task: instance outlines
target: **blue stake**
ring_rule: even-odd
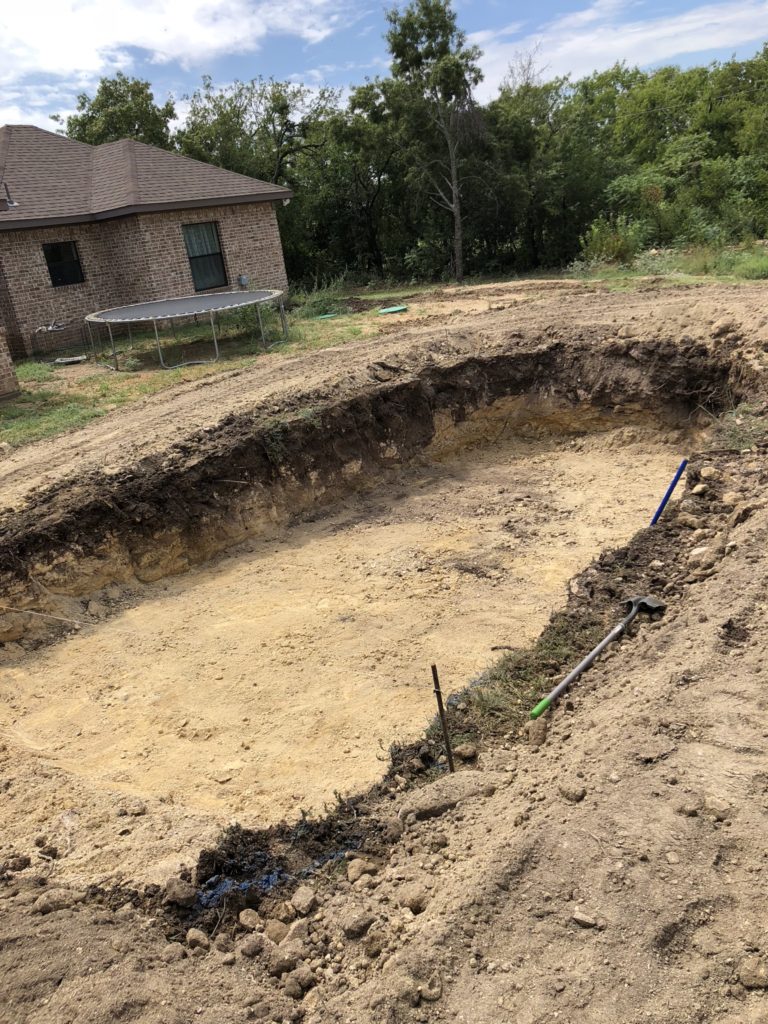
[[[678,483],[688,464],[688,459],[683,459],[678,468],[658,508],[651,521],[651,526],[656,525],[673,493]]]

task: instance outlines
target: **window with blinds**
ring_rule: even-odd
[[[183,234],[196,292],[227,285],[227,278],[220,243],[218,229],[215,222],[206,222],[193,224],[183,225]]]

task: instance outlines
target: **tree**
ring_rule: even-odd
[[[128,77],[119,71],[114,78],[101,78],[93,99],[84,93],[78,96],[77,112],[65,119],[58,114],[52,119],[62,126],[66,135],[76,140],[94,145],[129,138],[163,148],[171,148],[170,122],[176,118],[174,102],[169,98],[163,106],[156,105],[150,82]]]
[[[384,85],[390,104],[409,131],[408,146],[417,166],[430,183],[432,200],[450,213],[453,221],[453,256],[456,281],[463,280],[462,176],[461,171],[462,147],[479,123],[472,92],[482,79],[478,61],[481,55],[477,47],[467,45],[466,36],[459,28],[449,0],[415,0],[404,10],[391,9],[386,13],[390,27],[386,37],[392,58],[390,86]]]
[[[202,88],[192,94],[185,126],[177,135],[178,145],[186,154],[240,173],[249,174],[271,182],[293,185],[297,164],[302,154],[321,150],[325,143],[324,123],[337,107],[339,92],[326,86],[316,91],[292,83],[260,78],[245,82],[236,81],[223,89],[214,88],[211,77],[205,76]]]

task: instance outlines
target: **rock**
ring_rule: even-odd
[[[733,808],[728,802],[715,796],[707,796],[704,801],[704,810],[707,815],[717,821],[722,822],[731,817],[733,813]]]
[[[732,320],[724,319],[714,323],[711,329],[711,336],[714,338],[718,338],[737,331],[737,326]]]
[[[417,988],[422,1001],[434,1002],[440,999],[442,995],[443,987],[442,979],[439,974],[435,973],[429,978],[426,986],[421,985]]]
[[[534,720],[527,721],[523,727],[528,743],[531,747],[537,748],[543,745],[546,740],[548,729],[547,719],[543,716]]]
[[[472,743],[464,743],[455,747],[453,751],[455,757],[464,762],[472,761],[476,759],[478,754],[478,750],[476,745]]]
[[[418,1006],[420,999],[419,987],[416,981],[412,978],[403,974],[390,978],[389,984],[389,988],[394,998],[401,1000],[414,1007]]]
[[[266,944],[264,936],[257,932],[246,937],[239,947],[239,951],[242,957],[253,958],[260,954],[264,949]]]
[[[301,918],[291,924],[288,928],[288,932],[283,941],[287,942],[292,941],[299,941],[303,942],[309,939],[309,924],[307,918]]]
[[[369,929],[375,920],[373,915],[359,908],[348,908],[339,915],[338,922],[344,934],[349,938],[358,938],[364,935]]]
[[[709,489],[707,485],[703,483],[698,483],[691,489],[691,493],[696,496],[702,496],[707,493]]]
[[[224,953],[232,952],[234,948],[234,944],[231,938],[221,931],[215,938],[213,942],[214,948],[218,951]]]
[[[306,916],[314,910],[317,905],[317,898],[313,889],[309,886],[304,885],[299,887],[292,896],[290,901],[295,910],[302,916]]]
[[[222,965],[229,966],[233,966],[236,962],[236,957],[234,952],[227,952],[221,959]]]
[[[719,471],[714,467],[710,466],[706,466],[701,469],[700,474],[699,474],[702,480],[711,480],[718,479],[720,475]]]
[[[297,980],[293,979],[292,973],[288,975],[284,985],[284,991],[287,996],[296,1000],[303,998],[303,990]]]
[[[197,890],[191,883],[177,877],[172,877],[166,882],[163,903],[188,908],[193,906],[196,901],[197,895]]]
[[[5,869],[12,872],[21,872],[31,865],[31,858],[27,855],[13,855],[7,862]]]
[[[291,942],[272,947],[267,951],[267,968],[270,974],[277,977],[289,972],[295,970],[300,960],[305,958],[305,950],[303,944]]]
[[[278,945],[287,937],[289,926],[283,922],[277,920],[271,919],[266,924],[264,931],[265,935],[273,942]]]
[[[768,966],[758,956],[748,956],[740,963],[738,971],[738,976],[741,983],[745,988],[752,989],[764,989],[768,988]]]
[[[380,955],[386,946],[387,940],[386,934],[381,930],[370,930],[365,937],[362,943],[365,953],[373,960]]]
[[[685,512],[680,511],[677,515],[677,520],[678,524],[690,529],[700,529],[704,527],[704,520],[701,518]]]
[[[238,917],[239,924],[250,931],[261,931],[264,927],[264,923],[260,915],[254,909],[246,909],[241,911]]]
[[[201,930],[197,928],[190,928],[186,934],[186,942],[188,947],[192,949],[199,949],[207,951],[210,947],[210,941],[207,935]]]
[[[560,793],[568,802],[577,803],[581,801],[585,798],[587,791],[585,787],[581,785],[575,785],[567,782],[559,784],[558,788]]]
[[[686,801],[678,805],[676,808],[677,813],[687,817],[697,817],[702,807],[702,800],[694,798]]]
[[[598,923],[596,919],[577,909],[572,915],[571,920],[580,927],[587,929],[595,928]]]
[[[397,894],[397,898],[398,904],[402,907],[406,907],[416,914],[422,913],[425,909],[429,901],[429,895],[426,889],[418,883],[412,883],[402,886]]]
[[[675,865],[680,863],[680,858],[678,854],[674,851],[670,851],[666,853],[665,857],[667,861],[670,865]]]
[[[186,954],[184,946],[178,942],[170,942],[165,947],[159,957],[166,963],[171,963],[176,962],[185,958]]]
[[[273,917],[284,923],[289,924],[297,918],[296,910],[290,902],[285,901],[278,904],[273,911]]]
[[[298,998],[315,985],[316,979],[312,970],[306,965],[301,965],[291,972],[286,979],[286,992],[288,992],[288,987],[289,983],[298,988],[299,992],[299,996],[293,996],[293,998]]]
[[[133,816],[144,816],[147,812],[147,805],[141,800],[138,799],[133,801],[126,806],[126,814]]]
[[[375,875],[378,871],[378,865],[373,862],[359,858],[355,858],[348,863],[347,868],[347,878],[349,882],[353,883],[357,881],[364,875]]]
[[[708,546],[701,546],[689,551],[688,560],[691,565],[704,569],[713,567],[717,560],[717,554],[715,550]]]
[[[727,491],[722,496],[722,504],[730,508],[733,508],[739,504],[741,500],[741,496],[739,492],[733,491]]]
[[[76,904],[84,901],[86,897],[85,893],[59,888],[53,888],[42,894],[34,903],[32,907],[32,913],[46,914],[68,908]]]
[[[403,822],[412,814],[416,820],[425,820],[439,816],[456,807],[461,801],[482,795],[490,796],[494,793],[498,785],[502,785],[507,780],[502,772],[488,772],[465,771],[447,775],[409,794],[403,801],[398,810],[398,816]]]

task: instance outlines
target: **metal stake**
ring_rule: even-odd
[[[443,735],[448,763],[449,772],[455,772],[453,756],[445,711],[443,704],[439,679],[436,665],[432,664],[431,669],[434,686],[434,692],[436,699]]]
[[[282,325],[283,333],[285,341],[289,341],[287,320],[285,312],[283,300],[281,295],[279,302],[279,309],[280,317]]]

